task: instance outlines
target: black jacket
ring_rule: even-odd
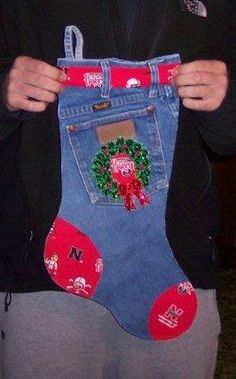
[[[85,1],[73,0],[9,0],[0,2],[1,21],[0,46],[0,57],[9,58],[9,64],[18,55],[26,55],[43,60],[55,65],[57,57],[63,57],[63,37],[65,26],[71,24],[77,25],[83,33],[85,44],[84,58],[93,58],[116,57],[135,60],[140,60],[171,53],[179,53],[183,62],[192,61],[196,59],[218,59],[227,62],[230,74],[230,86],[227,97],[221,107],[216,112],[194,112],[181,108],[180,112],[178,133],[166,215],[167,221],[167,233],[170,244],[181,266],[195,286],[203,288],[210,288],[215,286],[215,269],[216,263],[214,241],[219,228],[219,217],[217,197],[215,193],[211,169],[206,152],[208,148],[219,154],[230,154],[236,152],[236,126],[235,95],[236,43],[234,1],[212,0],[203,2],[208,10],[208,17],[204,18],[189,12],[183,6],[183,1],[173,0],[164,0],[161,13],[156,1],[140,1],[140,11],[136,18],[129,45],[125,28],[117,11],[117,2],[112,0],[89,0]],[[45,112],[32,116],[21,114],[10,114],[1,105],[0,114],[0,137],[4,145],[16,129],[20,130],[21,147],[17,154],[17,163],[23,178],[28,200],[33,237],[30,248],[26,248],[29,237],[28,227],[23,228],[20,220],[21,236],[21,243],[17,250],[9,245],[18,236],[11,232],[11,224],[3,226],[9,230],[7,239],[1,234],[1,246],[8,244],[10,259],[3,259],[2,266],[6,268],[7,275],[0,277],[1,289],[16,291],[30,291],[52,289],[58,289],[48,276],[43,261],[43,247],[46,235],[57,212],[60,200],[60,155],[56,103]],[[4,79],[8,66],[5,60],[0,66],[0,82]],[[4,203],[0,212],[4,213]],[[26,237],[23,242],[21,233]],[[12,194],[13,205],[15,200]]]

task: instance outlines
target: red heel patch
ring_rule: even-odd
[[[62,218],[56,218],[56,219],[49,233],[45,244],[44,259],[47,270],[54,282],[65,290],[77,295],[89,298],[92,296],[102,275],[103,267],[103,261],[98,250],[90,238],[73,225]]]

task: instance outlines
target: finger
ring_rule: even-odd
[[[218,109],[222,102],[222,99],[215,99],[213,100],[212,98],[204,99],[199,99],[185,98],[181,100],[184,107],[192,110],[199,111],[213,111],[217,109]]]
[[[53,93],[59,93],[63,90],[64,86],[63,84],[44,75],[28,71],[24,71],[13,68],[10,73],[9,76],[9,83],[17,83],[22,82],[26,84],[32,85],[39,88],[49,91]]]
[[[7,98],[11,98],[16,93],[21,96],[26,98],[29,97],[39,101],[42,101],[47,103],[51,103],[55,101],[57,97],[54,93],[43,89],[26,84],[22,82],[18,82],[17,85],[13,84],[10,83],[8,89]]]
[[[226,74],[227,74],[227,67],[225,63],[221,61],[215,60],[197,60],[189,63],[181,64],[178,68],[178,73],[183,74],[189,73],[197,71],[203,71],[211,73]]]
[[[192,72],[190,73],[182,74],[178,74],[173,80],[174,85],[177,87],[185,86],[202,85],[212,85],[216,83],[224,86],[227,82],[227,77],[224,75],[217,75],[213,73],[207,72]]]
[[[22,110],[30,112],[43,112],[47,108],[48,104],[44,102],[36,101],[28,99],[18,95],[19,94],[15,94],[14,97],[15,98],[12,98],[10,102],[6,102],[6,104],[7,108],[11,111],[18,110]]]
[[[184,86],[177,89],[178,95],[182,98],[200,98],[204,99],[209,98],[219,98],[223,99],[225,95],[225,91],[224,87],[218,86],[211,86],[213,85],[205,86],[200,85],[198,86]]]
[[[21,56],[21,57],[16,58],[13,67],[24,71],[28,71],[46,76],[56,81],[62,81],[66,79],[66,76],[64,72],[53,66],[47,63],[40,60],[35,59],[28,57]]]

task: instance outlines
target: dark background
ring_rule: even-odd
[[[212,157],[212,161],[214,172],[215,170],[216,182],[220,198],[222,219],[221,226],[221,230],[218,241],[218,244],[220,255],[221,268],[236,268],[236,156],[231,156],[229,157],[220,158],[218,157]]]

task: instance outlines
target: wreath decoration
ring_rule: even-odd
[[[149,183],[151,171],[150,164],[150,159],[148,150],[140,143],[132,139],[125,139],[120,136],[117,140],[109,142],[108,144],[103,145],[94,158],[91,169],[96,181],[96,184],[102,193],[111,198],[118,200],[123,197],[124,203],[127,210],[130,211],[136,208],[133,201],[135,197],[143,207],[150,203],[149,199],[143,190]]]

